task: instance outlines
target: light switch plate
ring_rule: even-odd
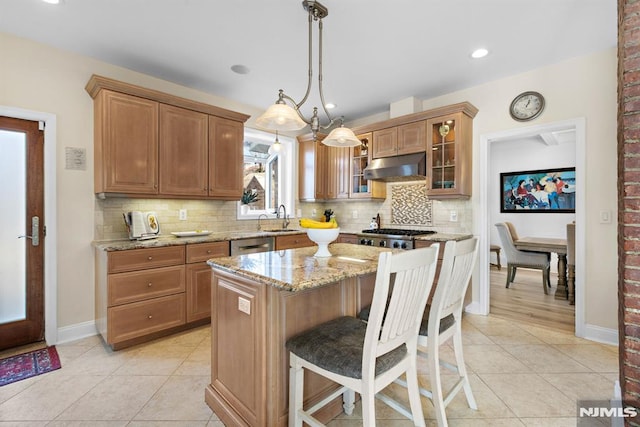
[[[183,220],[181,221],[187,220],[187,210],[185,209],[180,209],[179,212],[179,220]]]
[[[457,211],[453,210],[451,210],[450,213],[450,222],[457,222],[458,220],[458,216]]]
[[[608,224],[612,222],[611,213],[611,211],[603,210],[604,211],[600,211],[600,223],[604,224]]]

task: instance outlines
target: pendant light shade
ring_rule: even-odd
[[[336,128],[332,130],[329,134],[322,142],[325,145],[335,147],[351,147],[360,146],[362,143],[356,136],[352,130],[341,125],[341,126]]]
[[[286,104],[282,103],[277,103],[272,105],[260,116],[256,120],[257,125],[264,128],[282,131],[288,131],[299,130],[303,128],[307,125],[299,116],[293,108]]]
[[[284,131],[293,131],[302,129],[308,125],[313,135],[313,140],[317,141],[317,135],[320,130],[328,130],[333,126],[336,120],[329,112],[324,97],[322,84],[323,80],[322,73],[322,49],[323,45],[322,38],[323,26],[322,21],[328,14],[328,9],[316,0],[302,0],[302,6],[308,13],[308,77],[306,93],[300,102],[296,102],[280,88],[278,99],[275,104],[270,106],[261,116],[256,119],[256,125],[266,129]],[[327,123],[321,123],[317,107],[313,107],[313,112],[310,118],[305,118],[300,109],[308,99],[312,84],[312,33],[314,21],[318,23],[318,33],[319,37],[318,50],[318,69],[319,95],[322,107],[327,119]],[[342,127],[335,129],[322,141],[324,145],[343,147],[360,145],[360,142],[350,130]]]

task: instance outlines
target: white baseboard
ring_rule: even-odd
[[[94,336],[98,334],[95,323],[95,321],[89,321],[69,326],[58,328],[57,339],[57,343],[48,343],[51,344],[60,344],[69,342],[92,336]]]
[[[474,301],[464,307],[464,311],[468,313],[473,314],[487,315],[487,314],[479,302]]]
[[[595,325],[585,324],[584,335],[582,338],[593,341],[617,346],[619,345],[619,337],[617,329],[613,329],[605,328]]]

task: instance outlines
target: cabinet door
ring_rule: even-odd
[[[327,199],[340,199],[349,197],[349,161],[350,151],[349,147],[330,147],[328,148],[327,189]]]
[[[472,119],[462,113],[456,113],[448,116],[438,117],[427,121],[427,151],[432,156],[427,166],[428,186],[427,194],[432,198],[465,198],[471,195],[472,154],[471,139]]]
[[[208,118],[206,114],[164,104],[160,104],[159,167],[160,172],[159,183],[159,193],[164,195],[207,196],[208,170]]]
[[[397,154],[397,128],[394,127],[373,132],[373,158],[393,156]]]
[[[426,126],[425,121],[420,121],[418,122],[410,123],[403,125],[397,127],[397,155],[425,152],[426,148]]]
[[[243,123],[227,119],[209,116],[209,196],[219,199],[230,200],[241,200],[243,186],[243,148],[244,128]]]
[[[386,198],[386,183],[381,181],[372,181],[364,179],[364,169],[370,164],[372,157],[372,133],[367,133],[356,136],[362,143],[362,145],[350,148],[349,183],[349,198],[357,199]]]
[[[95,140],[95,193],[110,192],[140,194],[158,194],[158,103],[133,96],[102,89],[95,100],[95,121],[96,125]]]
[[[308,136],[303,138],[298,138],[299,146],[298,172],[299,188],[299,200],[324,200],[328,198],[328,173],[329,147],[320,142],[321,136],[317,142]]]
[[[186,321],[187,323],[206,318],[211,317],[211,267],[205,262],[187,265],[186,270]]]

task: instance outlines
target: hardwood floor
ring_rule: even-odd
[[[490,269],[490,314],[498,317],[516,320],[560,330],[574,332],[575,328],[575,306],[569,304],[567,300],[558,300],[554,297],[558,275],[552,273],[550,278],[551,286],[548,296],[543,293],[542,284],[542,272],[538,270],[531,270],[518,268],[514,281],[509,288],[505,288],[507,265],[503,265],[501,271],[492,265]]]

